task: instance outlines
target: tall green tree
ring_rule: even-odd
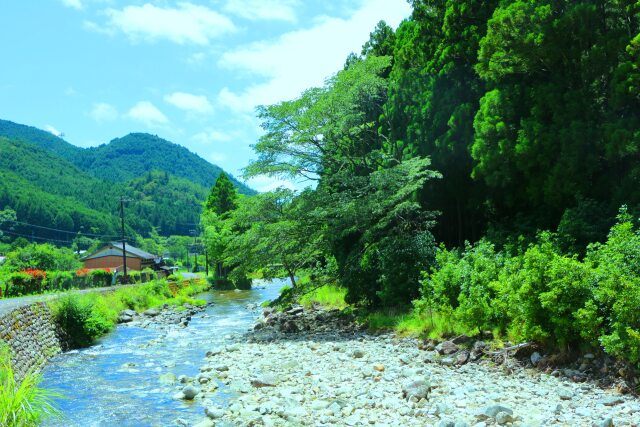
[[[206,209],[214,212],[218,215],[222,215],[236,208],[237,206],[238,193],[232,182],[224,172],[222,172],[217,179],[216,182],[212,188],[205,204]]]

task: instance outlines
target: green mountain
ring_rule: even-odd
[[[47,228],[38,228],[17,224],[12,231],[15,235],[26,234],[62,242],[73,238],[73,234],[57,232],[48,228],[114,236],[119,233],[119,197],[124,194],[129,200],[126,211],[129,230],[146,236],[155,226],[162,235],[187,234],[199,220],[202,203],[222,169],[211,164],[185,148],[155,136],[144,134],[131,134],[98,147],[85,149],[77,147],[47,132],[31,127],[0,120],[0,210],[7,207],[16,210],[19,221]],[[256,193],[238,180],[232,179],[241,194]]]
[[[99,146],[84,149],[71,144],[49,132],[29,126],[17,124],[6,120],[0,120],[0,135],[10,139],[28,142],[53,153],[74,164],[82,170],[101,179],[116,182],[128,181],[142,176],[151,171],[163,171],[199,184],[207,188],[211,188],[222,171],[220,167],[210,163],[184,147],[156,136],[144,133],[133,133]],[[228,174],[236,187],[241,194],[256,194],[253,190]]]

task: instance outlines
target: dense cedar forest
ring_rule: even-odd
[[[227,266],[222,273],[233,281],[256,269],[276,266],[291,279],[294,295],[299,285],[296,280],[304,269],[315,285],[333,284],[347,289],[347,302],[372,308],[397,310],[412,303],[418,316],[443,316],[450,327],[508,332],[516,340],[530,339],[558,346],[601,344],[608,352],[639,362],[640,320],[633,308],[640,300],[640,271],[638,257],[640,238],[633,221],[640,211],[640,14],[637,1],[493,1],[413,0],[413,14],[395,30],[380,21],[360,53],[351,54],[342,68],[321,87],[308,89],[296,99],[257,109],[265,133],[254,147],[258,158],[246,168],[246,176],[268,175],[310,183],[302,193],[284,189],[238,200],[224,209],[211,202],[202,216],[211,257]],[[220,197],[220,187],[210,197]]]
[[[83,149],[72,145],[49,133],[35,128],[0,120],[0,206],[14,210],[20,222],[56,229],[116,237],[119,233],[118,199],[122,194],[132,201],[128,203],[128,234],[148,236],[154,226],[162,235],[187,234],[198,221],[201,209],[209,188],[221,172],[220,168],[209,163],[181,146],[148,134],[131,134],[95,148]],[[38,228],[34,234],[39,242],[50,241],[60,245],[71,241],[73,234]],[[30,238],[34,229],[27,225],[16,224],[11,231],[16,236],[21,234]],[[243,194],[253,194],[252,190],[233,178],[233,182]]]

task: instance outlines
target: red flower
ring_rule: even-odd
[[[32,279],[37,280],[44,280],[46,277],[46,272],[42,270],[34,269],[27,269],[22,271],[22,273],[29,275]]]
[[[90,271],[91,270],[87,268],[83,268],[76,271],[76,276],[78,277],[82,277],[88,275]]]

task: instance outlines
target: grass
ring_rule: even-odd
[[[328,308],[333,308],[342,310],[348,307],[348,305],[345,301],[346,289],[331,285],[326,285],[315,289],[305,294],[299,299],[299,303],[307,308],[314,304],[319,304]]]
[[[92,292],[85,294],[70,294],[49,303],[54,317],[63,330],[69,334],[74,346],[83,347],[90,345],[98,338],[113,329],[117,323],[118,316],[124,309],[130,309],[140,312],[150,308],[155,308],[166,304],[179,307],[186,303],[194,305],[205,305],[206,301],[190,298],[208,289],[207,281],[199,280],[185,280],[178,282],[168,282],[164,280],[157,280],[141,285],[118,289],[111,292]]]
[[[365,323],[370,331],[392,331],[402,336],[410,336],[424,338],[438,339],[465,334],[470,336],[475,335],[478,331],[469,329],[453,319],[449,316],[437,313],[430,314],[426,313],[421,313],[414,309],[406,312],[380,311],[371,312],[361,315],[360,320]]]
[[[41,377],[33,372],[28,373],[22,381],[18,382],[15,377],[11,362],[10,351],[6,345],[0,345],[0,426],[9,427],[38,426],[42,420],[51,417],[59,417],[60,413],[53,405],[53,399],[60,396],[56,393],[39,387]]]

